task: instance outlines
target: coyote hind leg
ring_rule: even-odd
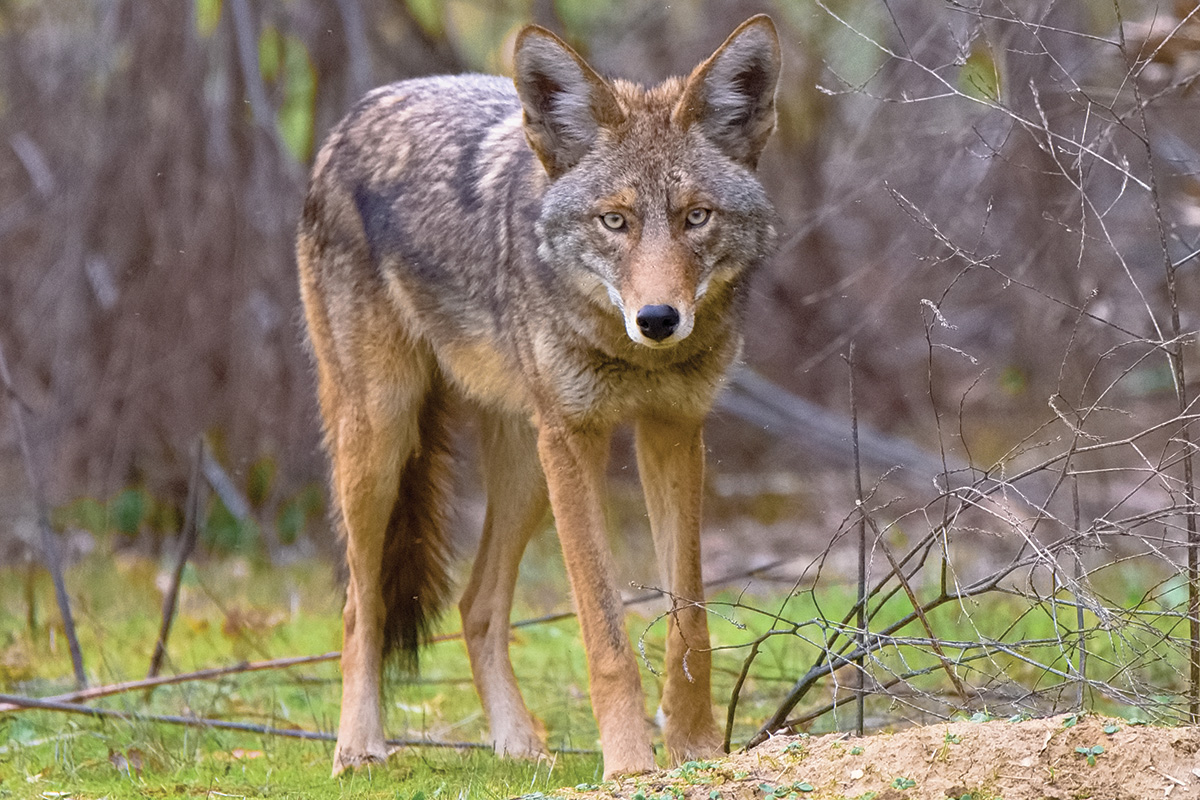
[[[348,359],[344,348],[336,371],[321,363],[322,407],[333,464],[333,488],[340,510],[349,577],[344,615],[344,633],[342,659],[343,693],[337,745],[334,752],[333,775],[387,758],[380,699],[382,666],[388,609],[385,604],[383,566],[390,523],[407,474],[405,468],[421,445],[421,416],[431,385],[432,359],[422,348],[372,330],[375,336],[358,335],[347,339],[361,344]],[[332,389],[327,378],[337,374],[339,385]]]
[[[488,719],[493,746],[497,754],[532,758],[546,755],[541,726],[527,709],[519,690],[509,656],[510,615],[520,560],[530,538],[545,521],[548,504],[547,488],[537,458],[535,429],[523,418],[485,414],[481,428],[482,454],[487,495],[487,510],[481,542],[467,589],[460,602],[461,617],[475,684]]]

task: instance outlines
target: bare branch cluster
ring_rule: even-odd
[[[865,584],[859,600],[812,620],[771,611],[772,630],[750,642],[733,703],[768,640],[792,639],[812,660],[750,742],[782,729],[806,728],[828,713],[843,730],[855,723],[844,707],[867,697],[867,714],[926,720],[961,713],[1038,714],[1067,709],[1119,710],[1155,721],[1197,721],[1200,705],[1200,590],[1194,471],[1197,274],[1200,219],[1195,180],[1200,171],[1200,132],[1184,120],[1195,111],[1200,62],[1188,43],[1200,28],[1195,4],[1082,4],[1006,2],[872,5],[870,10],[817,1],[833,33],[847,41],[851,55],[826,55],[821,90],[866,125],[860,138],[832,148],[854,204],[822,209],[829,246],[847,247],[869,220],[906,220],[908,228],[868,264],[893,290],[880,297],[877,282],[858,293],[863,321],[845,331],[837,347],[856,342],[859,357],[889,340],[923,336],[922,359],[895,388],[910,390],[918,374],[945,468],[943,478],[906,498],[888,473],[866,495],[860,486],[828,547],[798,578],[796,594],[820,607],[845,578],[827,561],[859,543]],[[898,131],[889,155],[906,166],[883,165],[876,131]],[[880,309],[907,304],[914,325]],[[861,155],[878,170],[873,178],[851,164]],[[844,275],[839,284],[855,293],[855,275]],[[923,175],[914,178],[912,160],[928,162]]]

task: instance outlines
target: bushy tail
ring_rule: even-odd
[[[419,445],[401,470],[397,500],[390,517],[384,545],[381,577],[385,612],[383,653],[385,658],[395,655],[399,667],[410,672],[416,672],[419,647],[427,640],[431,629],[448,602],[451,586],[450,568],[452,553],[448,521],[452,462],[447,391],[437,380],[427,394],[418,418]]]

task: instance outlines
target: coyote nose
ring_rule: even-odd
[[[648,305],[641,307],[636,316],[636,322],[641,332],[647,337],[654,341],[662,341],[671,336],[679,326],[680,320],[680,314],[675,308],[669,305]]]

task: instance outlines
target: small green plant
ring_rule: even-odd
[[[856,746],[850,749],[850,755],[862,755],[864,751],[861,746]]]
[[[711,778],[700,773],[711,771],[718,765],[710,761],[689,761],[680,765],[668,773],[668,777],[681,778],[690,785],[705,783],[712,783]]]
[[[962,738],[960,734],[947,731],[945,735],[944,742],[947,744],[962,744]]]
[[[891,787],[900,790],[905,790],[915,788],[917,785],[916,781],[907,777],[897,777],[891,782]]]
[[[806,743],[804,740],[800,740],[789,743],[783,751],[788,754],[802,758],[806,755]]]
[[[766,783],[760,784],[759,788],[763,793],[765,797],[772,798],[794,798],[798,797],[800,793],[806,793],[813,792],[816,788],[811,784],[804,781],[798,781],[790,784],[781,784],[776,786]]]
[[[1076,753],[1086,756],[1086,759],[1089,766],[1095,766],[1097,757],[1105,752],[1103,745],[1096,745],[1091,747],[1077,747],[1075,750]]]
[[[1115,734],[1120,731],[1120,727],[1114,724],[1110,724],[1103,727],[1103,732],[1107,735],[1111,736]]]

